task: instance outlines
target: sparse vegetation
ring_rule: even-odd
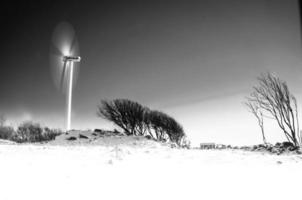
[[[24,122],[18,126],[17,130],[14,130],[14,128],[10,126],[1,126],[0,129],[0,139],[4,139],[9,140],[20,143],[29,142],[42,142],[47,141],[54,140],[56,136],[62,134],[62,131],[58,129],[51,129],[47,127],[43,127],[38,123],[27,121],[28,122]]]
[[[149,136],[159,141],[165,141],[169,140],[172,142],[180,143],[185,134],[182,127],[176,120],[164,113],[159,111],[153,111],[146,107],[139,104],[139,103],[131,101],[127,99],[116,99],[111,101],[102,100],[98,108],[97,114],[101,117],[112,122],[118,126],[123,129],[126,135],[140,135]]]
[[[14,139],[15,141],[20,143],[27,142],[40,142],[49,141],[55,139],[55,137],[61,134],[62,133],[60,130],[56,129],[49,129],[48,127],[44,127],[44,128],[38,123],[36,123],[28,121],[29,122],[25,122],[20,125],[17,130],[17,133]]]
[[[17,133],[19,142],[32,142],[41,141],[42,139],[42,134],[43,130],[40,125],[41,124],[35,123],[28,121],[29,122],[25,122],[18,126]]]
[[[298,115],[297,104],[296,98],[290,92],[286,82],[271,74],[267,73],[268,74],[262,74],[258,79],[259,85],[254,87],[254,90],[247,99],[248,99],[247,104],[257,118],[260,126],[263,132],[264,137],[263,124],[263,116],[271,118],[275,120],[284,133],[284,134],[288,141],[293,143],[296,147],[300,143],[298,139],[299,129]],[[265,111],[266,115],[263,114]]]
[[[7,126],[0,126],[0,139],[4,139],[9,140],[11,139],[14,133],[14,131],[13,127]]]

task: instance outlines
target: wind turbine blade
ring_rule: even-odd
[[[66,75],[68,71],[68,63],[64,63],[63,60],[63,56],[65,56],[72,55],[70,51],[71,50],[76,52],[78,45],[76,39],[75,32],[71,24],[70,24],[66,22],[60,22],[56,27],[52,35],[50,49],[50,64],[54,82],[56,87],[60,90],[65,92],[66,86],[67,84],[66,79]]]
[[[79,46],[78,41],[76,36],[74,34],[74,36],[71,41],[70,44],[70,46],[69,51],[70,55],[75,56],[79,56],[80,54]]]
[[[300,43],[302,44],[302,0],[300,0],[298,1],[299,11],[299,20],[300,24],[299,22],[300,28],[300,41],[301,39]]]
[[[64,62],[64,63],[61,75],[60,86],[60,90],[63,90],[64,88],[64,83],[66,70],[67,66],[67,62]]]
[[[75,34],[73,38],[72,38],[70,47],[69,51],[70,55],[77,56],[81,55],[80,54],[80,50],[78,41],[76,36]],[[72,81],[73,87],[76,85],[77,81],[80,68],[80,64],[81,63],[77,62],[72,64],[74,65],[73,69],[73,83]]]
[[[56,46],[55,45],[51,45],[50,49],[50,53],[51,55],[60,56],[62,57],[63,56],[63,52]]]
[[[73,41],[73,38],[75,38],[75,32],[73,28],[70,24],[66,22],[63,22],[58,25],[57,26],[54,31],[52,37],[52,42],[53,46],[61,52],[61,55],[68,55],[71,53],[69,52]]]
[[[63,64],[62,56],[53,54],[50,54],[49,58],[50,64],[51,73],[53,78],[54,83],[56,87],[56,88],[60,90],[60,78],[62,73],[63,67],[64,62]]]

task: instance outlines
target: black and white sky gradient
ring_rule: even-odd
[[[45,1],[41,2],[27,1],[23,3],[13,2],[1,5],[0,60],[0,112],[5,115],[13,125],[25,120],[35,120],[49,126],[63,128],[65,124],[65,96],[57,90],[52,80],[49,62],[49,51],[52,33],[58,22],[67,21],[74,26],[79,41],[82,59],[79,76],[73,95],[72,128],[104,128],[112,126],[96,116],[96,107],[100,99],[129,98],[155,109],[159,109],[172,115],[183,125],[189,137],[196,141],[249,144],[261,141],[260,133],[255,120],[242,104],[244,97],[248,95],[259,74],[268,71],[274,72],[287,81],[291,89],[296,94],[300,106],[302,101],[302,86],[301,40],[299,10],[298,0],[200,0],[200,1],[97,1],[93,2],[81,1],[66,2],[62,1]],[[274,137],[275,128],[268,125],[267,130]]]

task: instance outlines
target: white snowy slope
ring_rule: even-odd
[[[54,141],[47,144],[34,145],[30,144],[21,145],[11,144],[0,144],[0,200],[19,199],[131,199],[252,199],[278,199],[297,198],[301,196],[302,172],[302,155],[271,155],[258,152],[250,152],[238,150],[192,150],[171,148],[166,144],[162,144],[140,137],[111,136],[95,137],[88,132],[80,132],[88,138],[79,138],[79,132],[74,132],[67,136],[60,136]],[[78,138],[72,142],[65,139],[70,136]]]

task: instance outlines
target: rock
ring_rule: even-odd
[[[282,144],[278,142],[275,144],[275,147],[280,147]]]
[[[251,150],[253,151],[257,150],[258,146],[257,145],[253,145],[252,149]]]
[[[93,136],[97,136],[97,134],[96,133],[92,133]]]
[[[266,149],[271,152],[271,151],[273,148],[273,146],[267,146],[267,148]]]
[[[278,152],[277,151],[277,155],[278,155],[282,154],[285,150],[286,149],[280,148]]]
[[[238,148],[241,150],[247,150],[249,148],[246,146],[242,146]]]
[[[114,128],[113,133],[117,133],[116,134],[120,133],[116,128],[115,130]]]
[[[95,129],[94,132],[95,133],[103,135],[107,134],[105,133],[107,132],[101,129]]]
[[[80,134],[79,133],[79,138],[82,139],[88,139],[88,137],[84,135]]]
[[[289,146],[288,148],[285,148],[289,151],[293,151],[297,150],[297,147],[293,146]]]
[[[270,152],[270,153],[279,155],[285,153],[285,152],[290,153],[290,152],[298,154],[302,154],[302,150],[299,150],[301,149],[293,144],[294,143],[289,142],[285,142],[279,143],[279,142],[274,145],[268,143],[266,144],[262,144],[250,146],[245,146],[239,147],[239,149],[251,151],[266,152]],[[233,149],[236,149],[238,147],[233,147]]]
[[[281,161],[277,161],[277,164],[282,164],[282,162]]]
[[[271,151],[269,152],[276,154],[280,151],[279,150],[277,147],[272,147]]]
[[[149,140],[153,138],[149,135],[146,135],[145,138]]]
[[[266,148],[266,145],[264,144],[259,144],[258,147],[261,148]]]
[[[302,150],[301,149],[297,149],[296,152],[297,154],[301,155],[302,154]]]
[[[221,144],[217,144],[216,147],[216,149],[226,149],[228,147],[225,145]]]
[[[292,143],[287,141],[285,142],[283,142],[282,145],[284,148],[292,147],[296,146]]]
[[[69,137],[65,140],[74,141],[72,140],[77,140],[77,138],[73,136]]]

